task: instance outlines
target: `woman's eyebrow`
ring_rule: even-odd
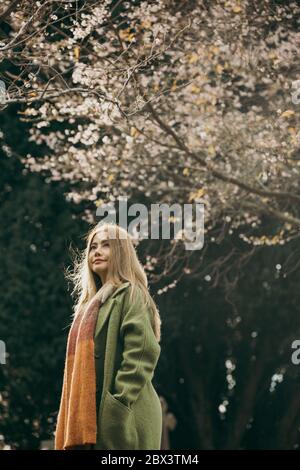
[[[103,240],[102,239],[100,243],[102,244],[109,241],[106,239]],[[93,242],[92,241],[91,246],[96,245],[97,245],[97,242]]]

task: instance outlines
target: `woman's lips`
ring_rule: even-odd
[[[102,260],[98,259],[100,260],[96,260],[95,259],[94,264],[101,262],[104,262],[106,260]]]

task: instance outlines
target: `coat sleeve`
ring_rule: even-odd
[[[128,295],[125,296],[123,318],[120,328],[120,333],[122,340],[123,347],[121,364],[115,376],[114,391],[114,397],[122,402],[129,407],[136,401],[143,387],[147,381],[152,380],[155,368],[159,358],[161,348],[152,328],[150,318],[151,312],[149,308],[144,305],[141,291],[137,290],[136,300],[129,304]]]

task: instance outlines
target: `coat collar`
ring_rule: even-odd
[[[131,282],[127,281],[125,282],[118,287],[113,293],[111,297],[114,298],[119,292],[123,290],[128,286],[131,284],[129,283]]]
[[[99,313],[96,325],[95,330],[94,338],[99,335],[99,334],[107,320],[111,312],[116,301],[116,298],[117,294],[124,290],[129,284],[130,286],[130,282],[129,281],[122,284],[107,298],[102,307],[100,307],[100,313]]]

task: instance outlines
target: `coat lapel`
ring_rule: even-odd
[[[116,300],[115,298],[118,293],[127,287],[130,283],[131,282],[125,282],[114,291],[108,298],[100,308],[100,311],[98,316],[97,323],[95,328],[95,332],[94,337],[95,337],[99,334],[110,314],[113,309]]]

